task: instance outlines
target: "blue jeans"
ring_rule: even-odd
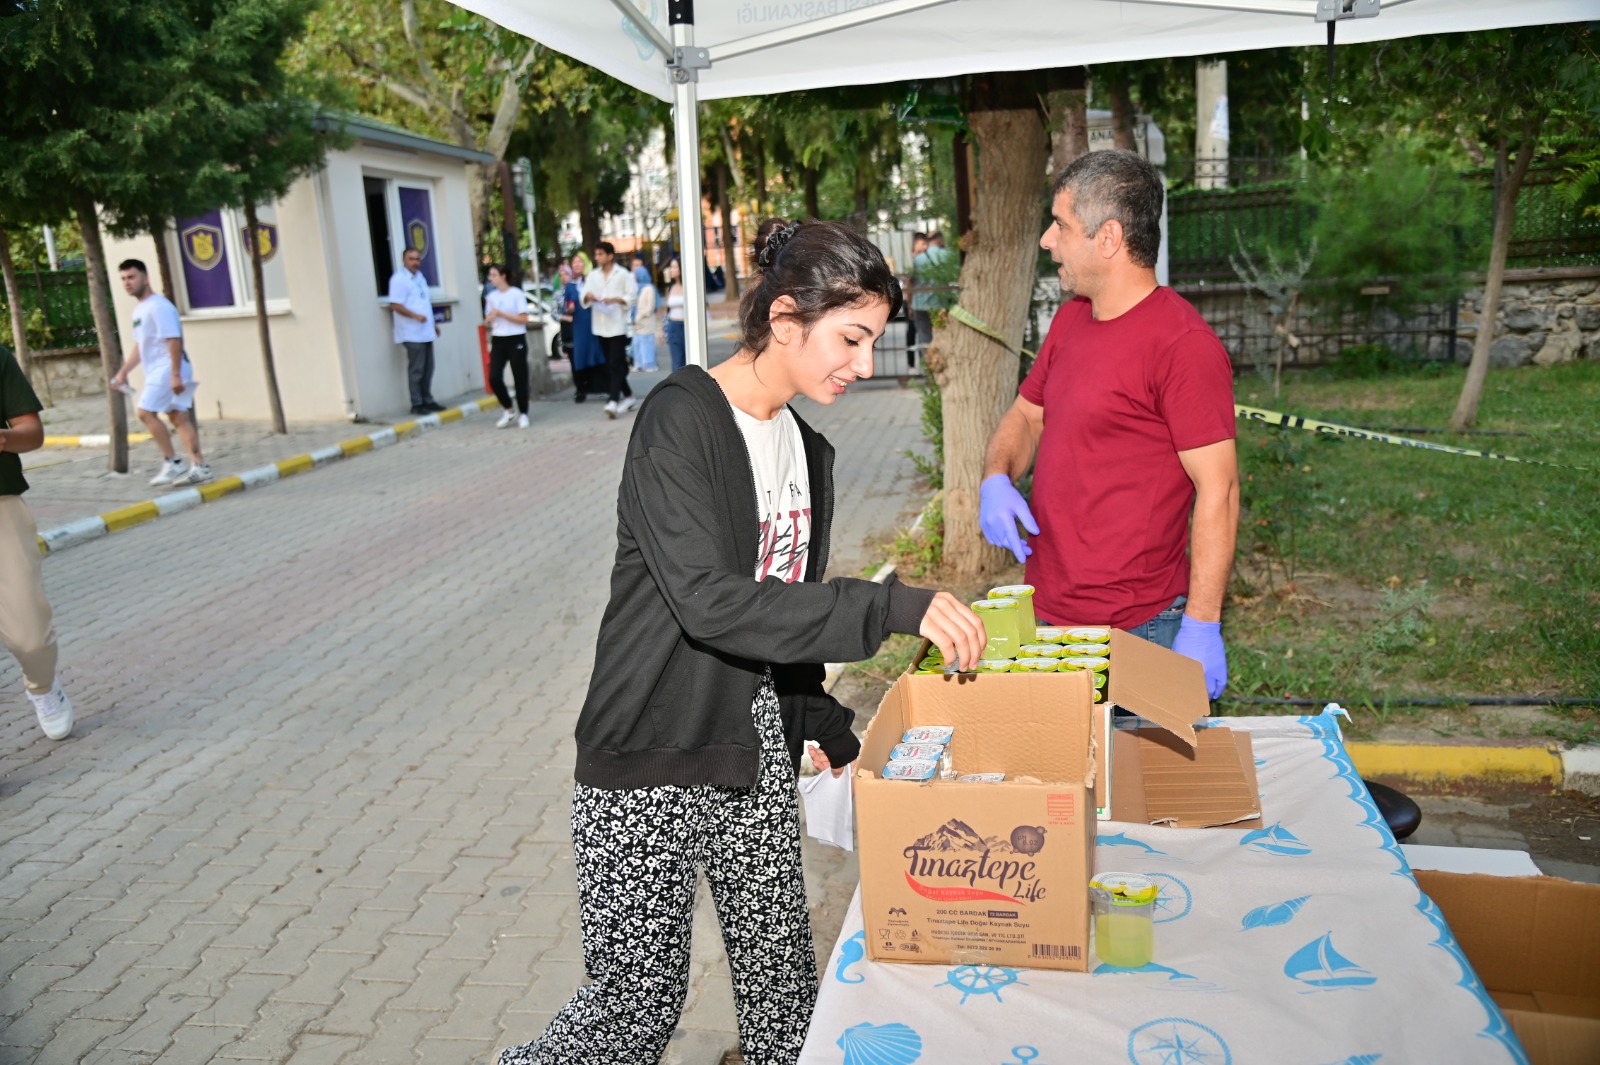
[[[1128,630],[1133,635],[1170,649],[1174,642],[1180,626],[1187,601],[1186,596],[1179,595],[1171,605],[1146,622]]]
[[[673,371],[682,369],[686,363],[685,322],[668,319],[664,323],[664,334],[671,358],[671,366]]]

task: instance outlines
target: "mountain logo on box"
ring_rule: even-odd
[[[1030,859],[1044,847],[1044,829],[1036,826],[1017,826],[1008,837],[985,837],[964,822],[954,818],[904,848],[903,855],[910,862],[905,876],[912,889],[922,896],[939,902],[989,900],[1024,903],[1044,898],[1045,888],[1037,879],[1036,862]],[[965,886],[940,885],[939,880],[961,881]]]

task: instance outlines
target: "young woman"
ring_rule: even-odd
[[[564,262],[559,265],[558,275],[561,286],[560,292],[557,298],[559,303],[560,343],[561,356],[570,360],[573,354],[573,321],[579,294],[574,282],[570,265]]]
[[[485,297],[484,318],[490,326],[491,338],[490,385],[503,411],[496,428],[507,428],[514,423],[520,428],[528,428],[529,393],[529,371],[527,345],[527,299],[522,289],[511,285],[501,264],[491,264],[487,272],[492,287]],[[508,364],[512,373],[516,405],[515,412],[503,379]]]
[[[670,353],[672,371],[680,370],[686,363],[686,352],[684,326],[686,298],[681,276],[681,266],[677,258],[672,258],[663,269],[663,277],[667,285],[665,301],[667,316],[663,324],[663,334]]]
[[[643,373],[653,373],[657,371],[658,291],[647,268],[639,264],[633,270],[638,286],[638,294],[634,309],[633,331],[630,353],[635,371]]]
[[[574,281],[567,289],[573,293],[572,311],[574,344],[571,359],[572,378],[575,388],[575,402],[583,403],[589,393],[603,394],[607,392],[605,352],[592,330],[592,308],[583,302],[581,294],[590,265],[586,255],[580,251],[572,257],[570,265]]]
[[[841,773],[859,753],[850,712],[822,691],[823,662],[869,658],[890,632],[920,633],[942,647],[947,661],[975,662],[984,644],[983,626],[965,604],[947,593],[841,577],[824,582],[833,507],[831,447],[786,404],[797,395],[831,405],[853,380],[872,375],[873,345],[900,299],[898,284],[875,247],[843,224],[767,222],[756,239],[758,275],[741,301],[742,347],[710,372],[688,367],[654,387],[640,409],[626,457],[619,495],[618,548],[589,691],[578,722],[573,829],[586,969],[593,982],[579,989],[537,1041],[504,1051],[501,1065],[658,1062],[678,1021],[687,988],[696,874],[705,870],[730,958],[741,1046],[750,1065],[796,1063],[815,1001],[817,976],[801,866],[795,775],[803,740],[819,743],[816,761]]]

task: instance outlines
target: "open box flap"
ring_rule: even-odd
[[[1185,740],[1192,747],[1196,742],[1195,723],[1209,714],[1203,667],[1199,662],[1120,630],[1113,630],[1110,637],[1112,666],[1110,671],[1109,696],[1112,702]]]

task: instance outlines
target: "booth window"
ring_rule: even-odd
[[[279,248],[281,234],[273,204],[257,207],[258,231],[254,238],[248,232],[243,210],[222,207],[200,215],[175,220],[175,233],[181,265],[182,302],[186,312],[253,312],[255,307],[253,282],[249,253],[258,242],[261,248],[264,288],[269,307],[287,300],[286,276]]]
[[[387,296],[391,275],[400,268],[404,251],[410,247],[422,252],[421,270],[430,287],[438,294],[441,284],[431,184],[365,175],[363,181],[376,290],[379,296]]]

